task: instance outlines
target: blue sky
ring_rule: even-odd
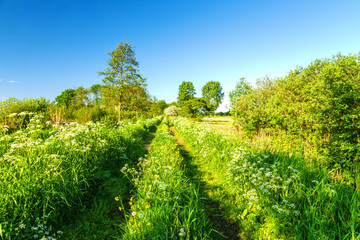
[[[279,1],[185,0],[150,1],[62,0],[55,1],[39,0],[0,0],[0,101],[8,97],[25,98],[37,98],[42,96],[52,100],[64,90],[68,88],[87,87],[103,81],[97,72],[106,69],[107,51],[114,49],[125,37],[128,42],[136,47],[136,56],[140,66],[140,71],[147,80],[149,93],[168,102],[176,101],[179,86],[182,81],[190,81],[194,83],[197,93],[201,96],[201,88],[209,81],[219,81],[226,93],[233,89],[238,79],[242,77],[253,83],[258,79],[267,75],[271,78],[282,77],[297,66],[305,67],[314,60],[320,58],[328,58],[340,52],[345,55],[360,53],[360,1],[354,0]]]

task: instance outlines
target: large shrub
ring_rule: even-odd
[[[338,55],[330,59],[316,60],[307,67],[293,70],[286,77],[273,81],[267,80],[258,82],[258,87],[252,91],[239,97],[234,105],[235,121],[248,136],[254,135],[262,131],[276,139],[284,142],[291,143],[293,147],[298,149],[309,148],[313,150],[318,157],[318,162],[312,163],[324,165],[335,171],[339,171],[352,183],[353,175],[347,173],[351,169],[359,163],[360,109],[360,54],[346,56]]]
[[[41,97],[42,98],[36,99],[30,98],[21,100],[14,98],[9,98],[3,101],[0,101],[0,124],[6,124],[4,125],[10,124],[13,122],[12,121],[9,117],[10,114],[15,113],[27,112],[40,113],[44,113],[50,105],[50,101],[46,99]]]
[[[164,111],[164,113],[168,116],[178,116],[180,114],[181,108],[175,106],[171,106],[167,108]]]

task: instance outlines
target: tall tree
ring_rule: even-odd
[[[159,101],[155,98],[157,97],[152,97],[150,104],[150,112],[152,117],[158,116],[163,114],[166,107],[167,109],[168,105],[165,100],[161,100]]]
[[[196,91],[195,90],[194,86],[192,82],[187,82],[183,81],[179,87],[178,100],[178,105],[181,107],[183,105],[185,101],[190,100],[195,98]]]
[[[209,104],[213,105],[215,111],[221,103],[224,97],[224,93],[222,92],[222,88],[219,82],[211,81],[210,81],[203,86],[202,91],[202,96],[205,101]]]
[[[102,86],[101,84],[95,84],[91,86],[90,89],[89,97],[92,104],[95,105],[100,105],[101,98]]]
[[[245,78],[240,78],[236,85],[234,90],[229,92],[230,101],[231,109],[233,109],[237,100],[243,95],[244,95],[252,91],[252,87],[250,83],[245,80]]]
[[[88,97],[89,91],[90,90],[85,88],[81,86],[75,90],[75,95],[73,99],[72,104],[75,108],[80,108],[85,106],[88,105],[89,101],[89,95]]]
[[[144,111],[149,103],[149,95],[146,90],[146,88],[145,79],[141,81],[137,81],[134,85],[128,86],[128,90],[129,94],[127,95],[128,99],[127,101],[128,105],[128,107],[136,111],[136,118],[139,118],[139,113],[140,111]]]
[[[202,98],[193,98],[195,99],[187,100],[187,101],[183,103],[183,105],[181,109],[181,114],[186,117],[194,117],[204,115],[206,115],[213,111],[214,111],[213,106],[211,103],[210,105]]]
[[[129,44],[122,41],[115,50],[108,52],[111,58],[107,62],[109,66],[105,71],[99,72],[99,75],[103,75],[104,77],[103,81],[104,85],[103,94],[106,99],[110,100],[110,104],[117,107],[116,108],[118,111],[118,121],[120,122],[122,118],[122,110],[127,100],[128,91],[129,87],[134,86],[144,85],[145,79],[140,76],[138,67],[139,65],[135,57],[134,47]]]
[[[77,92],[73,89],[66,89],[59,95],[55,98],[56,103],[61,106],[65,107],[69,107],[73,102],[73,100],[75,97],[75,92]]]

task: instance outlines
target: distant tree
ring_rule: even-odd
[[[159,101],[155,98],[157,97],[153,97],[150,103],[150,111],[152,116],[154,117],[160,115],[162,115],[164,113],[164,109],[168,107],[168,105],[165,100],[161,100]]]
[[[229,92],[230,102],[231,108],[233,109],[236,103],[236,102],[241,96],[246,94],[252,91],[252,87],[250,83],[245,80],[245,78],[240,78],[236,85],[234,90]]]
[[[176,101],[173,101],[175,102],[171,102],[171,103],[167,105],[172,106],[176,106],[177,108],[178,105]]]
[[[195,98],[184,102],[182,107],[181,109],[181,113],[183,116],[190,117],[194,117],[206,115],[213,111],[213,106],[212,104],[208,104],[203,98]]]
[[[168,105],[165,100],[161,100],[157,102],[157,106],[158,108],[161,112],[161,114]]]
[[[202,91],[202,96],[203,98],[208,104],[212,104],[214,107],[214,111],[216,110],[221,103],[224,97],[224,93],[222,92],[222,88],[219,82],[211,81],[209,82],[203,86]]]
[[[77,88],[74,93],[75,94],[72,100],[72,106],[78,109],[84,107],[88,105],[89,101],[89,89],[85,88],[81,86]]]
[[[95,84],[91,86],[90,89],[89,97],[90,101],[93,105],[100,105],[101,99],[102,85],[100,84]]]
[[[129,94],[126,95],[128,99],[127,101],[128,105],[128,108],[135,111],[136,113],[136,118],[139,118],[139,112],[144,111],[146,111],[145,110],[149,104],[149,95],[146,90],[146,88],[145,79],[142,81],[138,81],[133,85],[131,85],[127,86]]]
[[[182,82],[180,86],[179,85],[178,101],[178,105],[181,107],[185,101],[190,100],[195,98],[196,91],[195,90],[194,86],[192,82],[184,82],[186,81]]]
[[[105,71],[98,72],[100,73],[98,74],[104,76],[103,83],[104,83],[103,96],[107,99],[109,104],[115,106],[118,111],[118,121],[120,122],[122,118],[122,112],[124,105],[128,99],[129,90],[128,86],[141,86],[145,84],[145,79],[140,76],[138,68],[139,65],[135,57],[135,53],[132,46],[129,43],[121,42],[116,49],[108,53],[111,57],[107,62],[109,66]]]
[[[65,107],[69,107],[72,103],[75,96],[75,92],[77,92],[73,89],[66,89],[59,95],[55,98],[55,100],[58,106],[59,105]]]

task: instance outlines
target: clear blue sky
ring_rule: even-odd
[[[234,0],[179,0],[153,1],[60,0],[56,1],[40,0],[0,0],[0,101],[8,97],[25,98],[37,98],[42,96],[52,100],[64,90],[68,88],[87,87],[103,81],[96,72],[106,69],[107,52],[112,49],[126,37],[128,42],[136,47],[136,57],[140,64],[140,71],[147,80],[149,93],[168,102],[176,101],[179,86],[182,81],[192,81],[199,95],[204,84],[212,80],[220,82],[225,92],[232,90],[240,76],[252,82],[267,75],[272,78],[284,76],[297,66],[305,67],[317,58],[328,58],[340,52],[345,55],[360,53],[360,1],[356,0],[267,1],[251,0],[246,1]]]

